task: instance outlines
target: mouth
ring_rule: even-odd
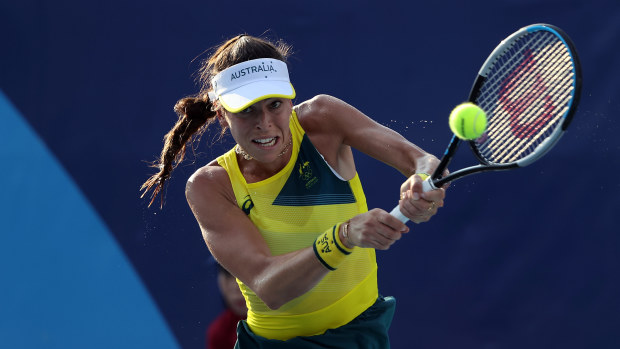
[[[279,139],[279,137],[271,137],[269,138],[265,138],[253,139],[252,142],[256,145],[262,148],[268,148],[272,147],[276,145]]]

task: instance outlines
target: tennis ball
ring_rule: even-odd
[[[473,103],[467,102],[459,105],[455,108],[452,111],[449,118],[449,125],[453,133],[458,137],[465,140],[471,140],[479,138],[486,131],[487,123],[487,117],[485,111]]]

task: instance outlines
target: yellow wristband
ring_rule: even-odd
[[[321,263],[329,270],[336,270],[338,265],[342,263],[346,256],[352,252],[352,249],[347,248],[340,240],[338,232],[341,224],[337,224],[317,237],[313,246],[315,254]]]
[[[417,173],[415,174],[419,176],[423,179],[421,180],[426,180],[429,176],[429,174],[425,173]]]

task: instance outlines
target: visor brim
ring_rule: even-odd
[[[245,109],[253,104],[265,99],[272,98],[282,98],[291,99],[295,98],[296,93],[291,83],[287,81],[261,81],[242,86],[219,96],[219,100],[222,106],[228,111],[233,113],[237,113]]]

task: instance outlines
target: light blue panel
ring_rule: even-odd
[[[102,220],[62,167],[1,91],[0,93],[0,240],[0,346],[4,348],[178,348],[179,346],[145,287]]]

